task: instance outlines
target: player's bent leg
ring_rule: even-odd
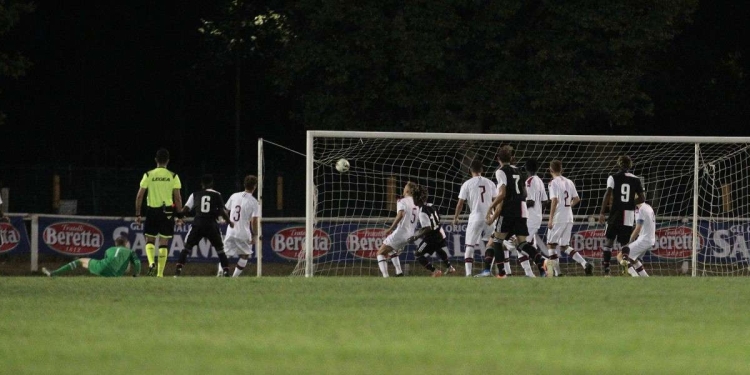
[[[164,271],[166,266],[168,255],[168,243],[172,236],[160,236],[160,241],[158,253],[157,267],[157,277],[164,277]]]
[[[249,256],[243,254],[239,256],[240,258],[237,262],[232,277],[239,277],[248,263]]]
[[[147,276],[155,276],[156,269],[155,256],[156,250],[155,243],[156,237],[152,236],[146,235],[146,239],[147,243],[145,249],[149,266],[149,270]]]
[[[474,255],[474,251],[475,249],[473,245],[468,245],[467,243],[465,250],[464,258],[465,268],[465,276],[469,278],[472,274],[473,270]]]
[[[447,268],[445,273],[448,274],[455,273],[456,269],[451,265],[450,259],[448,255],[448,250],[447,246],[444,246],[437,249],[436,252],[441,260],[445,263]]]
[[[78,259],[68,263],[57,269],[52,271],[50,271],[43,267],[42,271],[47,277],[57,276],[64,273],[69,272],[78,268],[82,267],[83,261],[81,260],[86,259],[86,264],[88,268],[88,258],[83,258],[82,259]]]
[[[385,255],[393,251],[394,249],[387,245],[383,244],[378,251],[377,258],[378,266],[381,272],[383,277],[385,278],[389,277],[388,270],[387,259]]]
[[[484,255],[483,262],[484,267],[482,272],[474,276],[477,277],[488,277],[492,275],[491,268],[494,262],[495,254],[495,249],[491,248],[487,248]]]
[[[602,263],[603,273],[605,277],[609,277],[611,272],[610,268],[612,252],[612,248],[615,240],[607,238],[602,248],[602,259],[603,257]]]

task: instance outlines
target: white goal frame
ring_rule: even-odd
[[[699,211],[699,193],[700,145],[715,143],[750,143],[750,137],[707,137],[685,136],[614,136],[578,135],[520,134],[445,133],[385,132],[345,131],[307,131],[306,144],[306,215],[305,226],[306,230],[305,249],[305,277],[313,277],[313,237],[315,210],[314,203],[315,199],[314,178],[314,138],[343,138],[421,140],[445,140],[462,141],[471,140],[494,141],[527,141],[531,139],[535,141],[601,142],[662,143],[673,143],[694,144],[695,153],[694,160],[692,225],[692,277],[697,276],[697,257],[699,249],[699,233],[698,229]]]

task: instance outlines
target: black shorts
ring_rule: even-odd
[[[146,220],[144,226],[144,235],[151,237],[155,237],[172,238],[174,234],[174,222],[173,207],[166,207],[156,208],[148,207],[146,214]]]
[[[211,244],[218,252],[223,251],[223,243],[221,235],[221,232],[217,223],[206,223],[194,222],[188,232],[185,244],[185,249],[190,250],[199,243],[201,239],[205,238],[209,240]]]
[[[448,246],[445,240],[446,239],[442,239],[438,241],[432,240],[426,240],[421,243],[418,248],[416,252],[417,257],[428,254],[430,255],[435,253],[438,250]]]
[[[495,231],[502,234],[506,234],[505,239],[508,239],[513,236],[523,236],[525,237],[529,235],[527,224],[527,218],[519,217],[501,217],[497,221],[495,227]]]
[[[615,241],[621,245],[625,245],[629,243],[630,237],[635,227],[630,226],[626,226],[621,224],[607,224],[605,231],[605,237],[609,240]]]

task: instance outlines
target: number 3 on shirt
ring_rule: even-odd
[[[236,207],[235,205],[235,216],[232,217],[232,221],[237,222],[240,220],[241,206],[237,205]]]

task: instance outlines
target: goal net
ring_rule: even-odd
[[[451,260],[462,275],[467,211],[456,226],[449,223],[455,209],[461,184],[470,177],[468,166],[474,159],[482,160],[486,176],[495,182],[494,173],[498,166],[495,156],[500,146],[513,146],[517,166],[523,170],[525,161],[534,158],[540,163],[539,174],[546,186],[551,177],[548,171],[549,162],[557,158],[563,162],[563,175],[575,182],[581,201],[574,209],[575,219],[570,246],[595,266],[594,275],[600,275],[604,228],[597,220],[606,188],[607,177],[619,171],[615,163],[620,155],[629,155],[633,161],[632,172],[642,179],[647,202],[653,206],[657,218],[656,245],[642,257],[646,270],[653,275],[749,275],[750,205],[748,201],[750,178],[750,138],[643,137],[395,133],[342,132],[313,131],[308,133],[307,156],[307,182],[306,249],[298,270],[308,276],[341,275],[379,275],[375,257],[387,229],[396,216],[396,202],[408,180],[428,188],[429,199],[443,218]],[[427,274],[415,260],[415,245],[408,245],[399,255],[406,273]],[[563,275],[584,275],[583,267],[564,254],[560,262]],[[339,159],[347,159],[349,170],[341,173],[334,167]],[[548,210],[545,211],[540,237],[545,239]],[[514,274],[521,274],[515,260],[511,259]],[[484,247],[473,255],[480,262]],[[613,256],[622,247],[616,243]],[[432,259],[435,265],[444,268],[437,259]]]

